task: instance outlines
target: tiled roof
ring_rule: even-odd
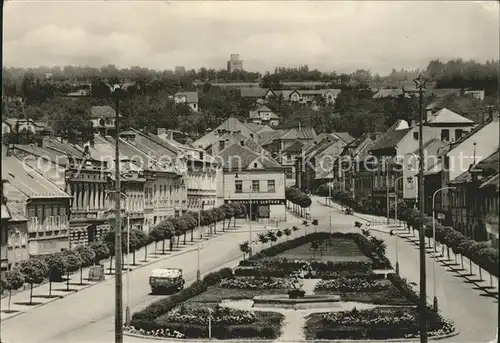
[[[257,133],[267,125],[262,125],[249,122],[251,123],[245,123],[246,126],[255,133]]]
[[[69,159],[66,154],[59,153],[52,149],[39,147],[35,145],[21,145],[15,144],[17,145],[13,145],[14,149],[32,155],[36,157],[40,157],[51,162],[61,166],[66,166],[69,161]]]
[[[264,97],[268,90],[268,89],[257,87],[244,87],[246,88],[241,88],[240,93],[241,91],[241,97],[244,98],[260,98]]]
[[[2,179],[7,180],[4,184],[4,190],[7,189],[6,195],[7,199],[12,197],[19,200],[27,197],[30,198],[68,198],[72,197],[63,191],[53,183],[23,162],[15,157],[11,156],[2,156]]]
[[[187,103],[198,103],[199,99],[198,98],[198,92],[196,91],[189,91],[187,92],[179,92],[174,95],[176,97],[185,97]]]
[[[433,124],[444,124],[453,123],[474,124],[474,122],[473,121],[462,116],[445,108],[444,108],[431,115],[428,119],[428,123]]]
[[[25,215],[25,211],[23,210],[24,204],[20,203],[8,202],[7,206],[11,215],[10,222],[24,222],[28,220]]]
[[[446,147],[450,145],[436,138],[434,138],[427,141],[423,144],[423,150],[426,151],[429,156],[436,156],[441,153],[441,151]],[[418,154],[420,149],[416,149],[416,150],[412,152],[414,154]]]
[[[59,151],[68,154],[68,156],[78,157],[78,158],[82,157],[83,153],[83,148],[76,145],[65,142],[64,143],[59,141],[60,140],[52,139],[48,139],[44,140],[44,146],[53,150]]]
[[[234,143],[235,144],[240,144],[241,141],[243,141],[246,147],[250,149],[255,152],[259,152],[261,151],[261,147],[250,138],[249,138],[238,132],[235,133],[227,133],[223,135],[218,139],[221,140],[227,140]]]
[[[398,130],[386,133],[386,134],[376,141],[374,145],[370,150],[371,151],[381,150],[384,149],[393,148],[412,130],[410,129],[404,129],[402,130]]]
[[[451,184],[458,184],[467,183],[472,181],[472,177],[471,173],[467,170],[458,176],[454,179],[449,181],[448,183]]]
[[[285,100],[289,100],[290,98],[290,96],[293,92],[297,92],[293,90],[272,90],[276,97],[278,97],[282,96]]]
[[[497,190],[499,187],[499,173],[497,173],[493,175],[484,182],[481,184],[480,188],[484,188],[489,187],[496,186]]]
[[[287,130],[279,129],[278,130],[270,131],[266,131],[259,134],[260,142],[260,144],[265,145],[266,145],[279,138],[287,132]]]
[[[315,134],[314,128],[309,128],[305,127],[307,128],[295,128],[288,130],[285,134],[280,137],[279,138],[283,140],[285,139],[289,140],[302,139],[306,140],[315,138],[316,136],[316,132]]]
[[[350,143],[350,142],[354,141],[354,139],[349,133],[345,132],[333,132],[332,134],[336,136],[340,139],[346,143]]]
[[[230,117],[216,128],[207,134],[192,143],[193,147],[205,149],[219,139],[220,136],[218,132],[221,131],[233,132],[240,131],[244,136],[250,137],[250,134],[255,134],[249,127],[240,121],[236,118]]]
[[[302,151],[303,147],[304,147],[304,143],[302,141],[298,140],[291,145],[282,151],[285,152],[298,152]]]
[[[476,168],[480,169],[484,171],[490,171],[498,172],[499,170],[499,150],[497,150],[497,151],[482,160],[476,164]]]
[[[91,118],[95,119],[102,118],[114,118],[116,115],[115,109],[109,106],[92,106],[91,111]]]
[[[259,162],[261,163],[264,168],[278,168],[282,166],[277,162],[268,156],[261,154],[255,152],[246,147],[242,147],[240,144],[235,144],[218,153],[217,157],[222,161],[225,168],[229,168],[232,170],[245,169],[249,167],[252,162],[259,158]]]

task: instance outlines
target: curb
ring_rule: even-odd
[[[409,338],[383,339],[360,340],[352,339],[313,340],[280,340],[279,338],[273,339],[259,339],[257,338],[249,340],[237,339],[210,339],[206,338],[198,339],[193,339],[161,337],[143,335],[134,333],[124,332],[124,336],[128,336],[136,338],[169,342],[209,342],[216,341],[220,342],[237,343],[257,342],[261,343],[274,342],[290,342],[288,343],[301,342],[326,343],[338,342],[353,343],[359,343],[388,342],[420,342],[420,337]],[[456,329],[452,332],[441,335],[428,337],[428,341],[436,341],[456,336],[460,333],[458,329]]]

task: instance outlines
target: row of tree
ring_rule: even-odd
[[[110,258],[110,273],[112,272],[113,260],[115,253],[115,229],[111,227],[111,230],[105,233],[100,241],[94,242],[87,246],[78,246],[71,251],[64,251],[50,254],[41,258],[31,258],[22,262],[6,273],[2,273],[1,282],[1,289],[9,291],[9,310],[12,291],[19,289],[26,283],[30,285],[30,303],[32,303],[34,285],[39,284],[48,278],[49,284],[49,292],[48,297],[52,297],[52,282],[63,282],[66,275],[66,291],[70,291],[70,274],[80,270],[80,284],[83,284],[83,268],[94,265],[99,265],[101,261]],[[177,218],[171,217],[155,226],[148,235],[141,230],[129,229],[130,237],[125,227],[122,231],[122,261],[129,250],[132,254],[132,266],[136,265],[136,252],[144,247],[145,261],[148,255],[147,246],[155,242],[154,254],[157,252],[157,242],[163,242],[162,253],[165,253],[165,241],[170,239],[170,249],[172,251],[175,239],[178,247],[182,235],[184,238],[184,244],[186,244],[186,236],[189,231],[193,242],[193,230],[198,227],[202,228],[207,227],[210,234],[217,232],[217,223],[222,222],[222,231],[228,229],[231,223],[235,226],[236,218],[246,215],[246,206],[241,203],[229,203],[216,208],[201,211],[199,214],[195,212],[188,212]]]
[[[287,202],[287,208],[292,208],[293,212],[301,216],[305,216],[305,209],[310,207],[312,203],[311,198],[305,193],[297,187],[287,187],[285,190],[285,198]]]
[[[499,255],[498,250],[493,248],[490,243],[484,241],[480,242],[469,238],[460,232],[449,226],[443,226],[440,222],[436,221],[434,226],[436,242],[442,244],[443,254],[445,246],[449,256],[449,249],[452,249],[454,254],[467,257],[471,263],[475,263],[479,267],[480,271],[483,269],[492,275],[499,276]],[[429,245],[434,234],[433,229],[433,218],[425,214],[423,223],[421,221],[419,210],[407,206],[405,202],[401,201],[397,205],[392,207],[389,214],[393,217],[396,208],[398,212],[398,218],[407,224],[408,228],[419,231],[422,225],[425,227],[425,235],[429,241]],[[368,212],[361,204],[356,202],[351,195],[343,191],[332,191],[332,200],[340,202],[341,204],[364,212]],[[328,196],[328,185],[323,185],[318,190],[318,195],[323,196]],[[472,273],[472,264],[469,265]]]
[[[260,82],[263,87],[279,89],[281,82],[292,81],[315,81],[327,82],[334,86],[358,85],[397,86],[401,84],[413,84],[412,80],[420,73],[424,74],[440,88],[463,88],[470,87],[482,89],[498,88],[499,61],[477,62],[473,60],[467,61],[457,58],[445,62],[438,60],[431,60],[425,69],[399,70],[393,69],[391,73],[383,77],[377,74],[372,74],[370,70],[359,69],[351,73],[337,73],[333,71],[323,72],[316,69],[310,69],[306,64],[297,68],[278,67],[271,73],[261,74],[257,72],[219,70],[203,68],[176,73],[168,70],[161,71],[138,67],[119,69],[112,65],[104,66],[100,68],[68,66],[63,68],[56,66],[51,68],[41,67],[28,69],[18,68],[3,68],[3,82],[5,95],[21,95],[28,96],[29,91],[25,84],[24,80],[41,85],[53,85],[54,87],[45,87],[45,92],[29,94],[35,98],[44,97],[44,93],[49,93],[55,91],[68,91],[83,86],[77,82],[91,83],[95,86],[101,81],[111,83],[117,80],[125,80],[137,82],[137,89],[143,92],[148,89],[155,90],[161,87],[187,86],[193,82]]]

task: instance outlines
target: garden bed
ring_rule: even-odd
[[[317,313],[309,315],[304,328],[306,339],[310,340],[319,339],[367,339],[382,340],[402,338],[414,338],[419,336],[419,315],[416,308],[408,307],[381,307],[364,311],[355,309],[351,311],[321,313]],[[429,310],[427,315],[428,325],[428,333],[429,337],[451,334],[455,331],[453,324],[445,320],[438,314]]]
[[[240,278],[235,279],[230,269],[225,268],[217,272],[208,274],[202,281],[194,283],[177,294],[160,300],[150,305],[143,310],[134,314],[132,318],[131,326],[126,328],[127,332],[149,336],[196,339],[209,337],[208,319],[211,312],[211,332],[213,338],[222,339],[242,339],[247,338],[274,339],[279,336],[284,316],[278,313],[270,312],[257,312],[229,309],[218,305],[225,299],[252,299],[255,295],[270,294],[282,294],[286,292],[284,280],[271,279],[259,280]]]
[[[315,294],[324,295],[335,295],[337,294],[341,296],[342,301],[346,301],[370,303],[380,305],[415,305],[413,298],[402,292],[394,284],[390,279],[370,279],[369,277],[357,276],[348,276],[346,277],[341,277],[329,280],[323,280],[318,283],[315,289]]]

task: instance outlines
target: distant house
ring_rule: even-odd
[[[373,95],[373,99],[393,98],[395,98],[403,96],[404,93],[402,89],[401,88],[398,88],[394,89],[380,89]]]
[[[477,99],[483,101],[485,97],[485,91],[483,90],[465,90],[464,93],[464,95],[467,95]]]
[[[112,129],[115,127],[115,123],[116,111],[112,107],[108,106],[92,106],[91,111],[91,119],[94,128],[101,129]]]
[[[30,131],[34,133],[40,134],[44,134],[48,133],[47,125],[45,122],[35,121],[28,119],[7,118],[2,121],[2,135],[7,133],[16,132]]]
[[[323,98],[327,104],[334,104],[336,99],[342,90],[337,89],[301,90],[273,90],[269,89],[265,95],[265,98],[276,97],[282,97],[286,101],[296,102],[304,104],[313,104],[319,98]]]
[[[198,92],[194,91],[189,91],[191,92],[179,92],[174,95],[174,100],[176,104],[183,103],[187,104],[193,111],[198,112],[199,108]]]
[[[268,91],[268,89],[257,87],[246,87],[240,89],[240,93],[242,98],[253,99],[251,100],[256,99],[255,100],[264,98],[266,94]]]
[[[250,111],[249,115],[248,122],[263,125],[268,125],[271,127],[276,127],[279,125],[280,119],[274,112],[266,106],[261,106],[254,111]]]

